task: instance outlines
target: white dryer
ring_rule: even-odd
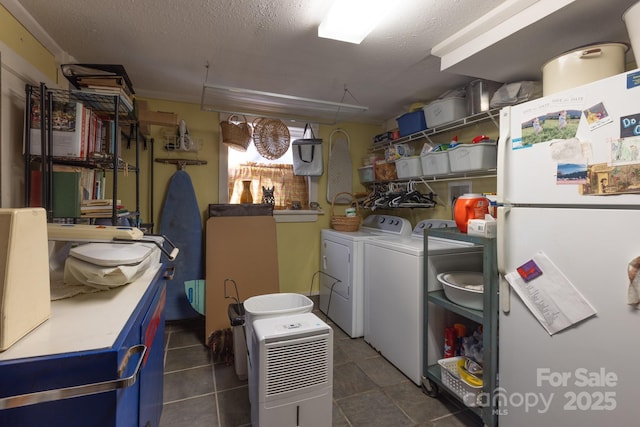
[[[426,228],[446,226],[455,226],[455,222],[438,220],[424,220],[416,225],[411,236],[400,239],[396,238],[380,238],[364,242],[365,284],[365,318],[364,339],[417,385],[421,384],[425,343],[423,310],[424,292],[424,232]],[[442,289],[435,276],[440,272],[447,271],[482,271],[482,248],[469,243],[429,237],[428,246],[428,269],[427,273],[428,289]],[[452,320],[447,318],[447,312],[429,306],[429,360],[434,361],[433,357],[442,358],[443,336],[444,327]]]
[[[363,245],[365,241],[372,240],[386,236],[409,236],[412,230],[410,222],[406,219],[397,216],[372,214],[365,218],[359,230],[354,232],[345,232],[332,229],[321,229],[321,268],[319,298],[319,308],[324,313],[347,334],[353,338],[362,337],[364,333],[364,260]]]

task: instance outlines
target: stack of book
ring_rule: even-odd
[[[113,211],[113,199],[94,199],[92,200],[83,200],[80,207],[81,217],[92,218],[111,218]],[[117,216],[120,217],[127,216],[130,212],[122,205],[120,200],[116,201]]]
[[[117,64],[62,64],[61,69],[63,74],[73,86],[85,92],[90,92],[102,95],[118,95],[120,99],[129,109],[129,111],[133,111],[133,102],[134,92],[132,83],[128,76],[124,66]]]
[[[123,77],[119,76],[86,76],[88,77],[77,76],[76,82],[81,91],[101,95],[108,95],[113,96],[118,95],[120,99],[129,110],[133,110],[133,92]]]

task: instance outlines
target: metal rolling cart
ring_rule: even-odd
[[[428,275],[424,274],[424,293],[425,297],[424,310],[424,341],[426,347],[429,341],[427,335],[429,329],[428,318],[428,309],[429,303],[436,305],[481,325],[483,329],[483,345],[484,351],[483,362],[483,384],[481,388],[471,392],[465,389],[460,379],[449,377],[442,377],[444,368],[439,364],[425,356],[423,364],[423,377],[422,384],[424,393],[436,398],[443,389],[480,417],[486,426],[497,426],[497,414],[493,406],[498,380],[498,283],[497,257],[496,250],[496,239],[472,236],[460,232],[455,228],[438,228],[424,231],[430,236],[473,243],[483,247],[483,280],[484,284],[483,303],[483,310],[475,310],[458,305],[447,299],[443,290],[428,291]],[[426,254],[429,239],[424,238]],[[427,257],[425,257],[425,270],[427,267]],[[445,371],[444,375],[450,375]]]

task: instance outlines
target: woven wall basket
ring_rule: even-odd
[[[288,150],[290,143],[290,134],[287,126],[280,120],[263,118],[259,118],[253,121],[254,128],[253,137],[254,145],[261,156],[270,160],[274,160],[283,156]]]
[[[231,148],[241,151],[246,151],[252,139],[252,131],[251,126],[247,122],[246,117],[244,117],[244,122],[237,122],[237,115],[232,115],[225,121],[221,121],[220,124],[222,132],[222,137],[223,143],[227,144]]]

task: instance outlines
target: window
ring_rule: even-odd
[[[242,180],[251,180],[250,187],[254,203],[261,203],[263,191],[261,187],[274,188],[275,208],[274,214],[284,214],[291,213],[292,202],[300,202],[302,210],[296,213],[305,213],[309,208],[310,202],[317,202],[317,177],[310,177],[294,176],[293,171],[293,164],[291,147],[281,158],[274,160],[265,159],[258,153],[252,141],[245,153],[228,147],[226,144],[220,143],[220,203],[240,203],[240,198],[243,188]],[[291,141],[303,137],[304,126],[288,126]],[[303,219],[303,221],[315,220],[315,216],[313,219]],[[221,121],[227,118],[221,115]]]

